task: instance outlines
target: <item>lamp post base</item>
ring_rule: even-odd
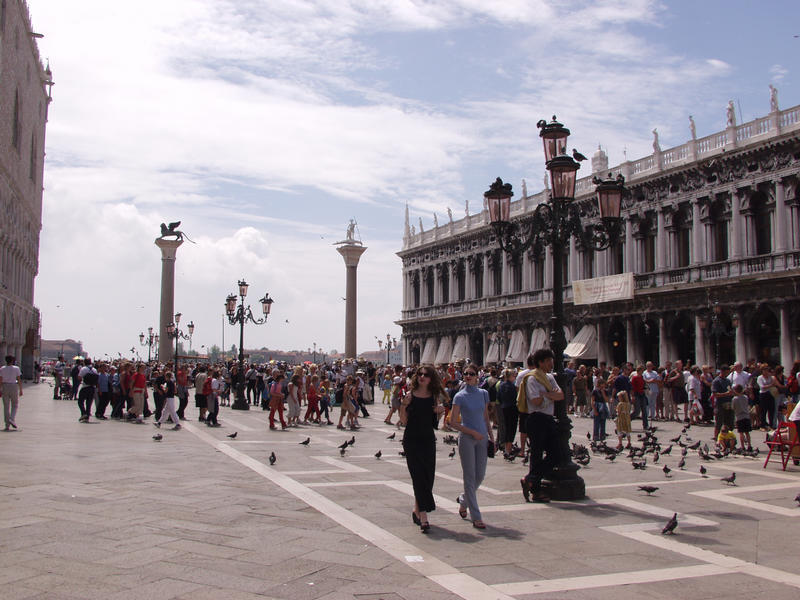
[[[242,410],[246,411],[250,410],[250,406],[244,396],[244,385],[238,384],[236,391],[236,397],[233,404],[231,408],[234,410]]]
[[[581,500],[586,497],[584,480],[577,473],[578,468],[575,464],[556,466],[550,476],[542,481],[542,492],[554,500],[565,501]]]

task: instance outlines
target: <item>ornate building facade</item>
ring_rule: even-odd
[[[624,234],[618,243],[601,253],[586,249],[573,239],[563,265],[568,356],[587,362],[602,361],[613,363],[684,359],[702,365],[754,358],[790,366],[800,349],[800,194],[800,106],[780,111],[774,90],[769,115],[738,126],[730,110],[726,129],[698,140],[691,122],[692,139],[680,146],[662,151],[655,131],[654,154],[610,168],[602,149],[592,157],[592,175],[623,174],[630,194],[622,208]],[[478,363],[522,362],[530,350],[547,345],[551,312],[553,267],[549,251],[533,248],[517,257],[501,252],[485,210],[453,221],[424,232],[421,220],[418,231],[407,222],[400,256],[403,264],[403,308],[401,318],[406,363],[425,362],[441,363],[466,358]],[[626,274],[633,292],[623,299],[585,304],[574,304],[572,282]],[[584,220],[598,219],[593,185],[590,176],[577,180],[576,195]],[[525,221],[539,203],[546,201],[548,190],[528,196],[523,182],[522,198],[512,203],[511,220]]]
[[[38,35],[32,28],[27,3],[23,0],[0,0],[0,356],[15,355],[25,377],[30,377],[39,351],[40,327],[39,311],[34,305],[34,279],[38,272],[39,237],[41,228],[45,132],[53,75],[41,62],[36,42]]]

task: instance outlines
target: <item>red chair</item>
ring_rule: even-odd
[[[764,465],[765,469],[774,450],[779,450],[781,455],[781,461],[784,472],[795,448],[800,449],[800,441],[795,424],[790,421],[779,423],[777,430],[774,431],[772,439],[766,442],[769,449]]]

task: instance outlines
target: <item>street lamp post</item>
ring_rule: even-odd
[[[167,325],[167,332],[169,336],[175,339],[175,361],[174,369],[177,374],[179,357],[178,354],[178,344],[180,339],[191,340],[195,326],[191,320],[187,326],[188,334],[186,334],[179,329],[179,325],[182,314],[177,312],[174,317],[174,322]]]
[[[228,295],[225,302],[226,314],[231,325],[240,324],[240,338],[236,387],[236,397],[232,408],[238,410],[249,410],[249,406],[244,396],[243,338],[244,324],[248,320],[257,325],[265,324],[269,315],[273,301],[267,293],[260,301],[262,306],[263,318],[255,319],[249,305],[245,307],[244,302],[249,286],[244,280],[239,280],[238,285],[240,302],[237,307],[237,297],[234,293]]]
[[[313,344],[313,363],[316,364],[316,358],[317,344],[315,341]]]
[[[148,334],[146,335],[142,332],[139,336],[140,345],[148,347],[148,364],[151,360],[151,354],[152,348],[158,344],[159,338],[159,334],[154,334],[153,327],[147,327]]]
[[[705,329],[707,324],[710,336],[714,339],[714,360],[715,370],[719,371],[720,365],[720,350],[721,338],[724,336],[731,336],[734,334],[728,328],[722,318],[722,308],[716,300],[711,311],[710,324],[705,317],[701,318],[701,328]],[[735,328],[738,324],[738,315],[734,313],[732,320]]]
[[[386,339],[385,343],[386,353],[386,364],[388,365],[390,362],[390,351],[397,348],[397,340],[391,336],[388,332],[385,337]],[[383,349],[384,341],[375,336],[379,346],[379,350]]]
[[[576,237],[584,248],[603,250],[621,238],[620,213],[622,197],[626,192],[622,175],[602,181],[595,177],[599,221],[582,224],[580,208],[574,202],[576,174],[581,165],[567,154],[567,139],[570,132],[554,117],[550,123],[542,120],[537,123],[544,146],[546,168],[550,174],[552,192],[549,200],[537,206],[533,213],[511,222],[511,208],[512,186],[498,178],[484,195],[487,201],[490,219],[502,250],[508,254],[518,257],[531,246],[539,250],[550,247],[553,261],[553,294],[550,341],[558,385],[565,390],[563,355],[565,348],[563,296],[563,260],[571,238]],[[585,483],[577,473],[579,467],[571,461],[570,442],[571,422],[567,415],[565,401],[555,403],[555,416],[559,437],[557,462],[543,487],[550,497],[557,500],[571,500],[585,497]],[[595,216],[593,209],[588,216]]]

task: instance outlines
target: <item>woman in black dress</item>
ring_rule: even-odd
[[[400,410],[400,421],[405,427],[403,446],[408,468],[412,481],[415,499],[415,506],[412,516],[413,522],[420,526],[422,532],[427,533],[430,528],[427,513],[436,509],[432,491],[434,481],[436,452],[434,427],[438,422],[439,417],[444,411],[441,401],[444,392],[440,379],[433,366],[423,365],[418,368],[411,380],[410,391],[402,400]]]

